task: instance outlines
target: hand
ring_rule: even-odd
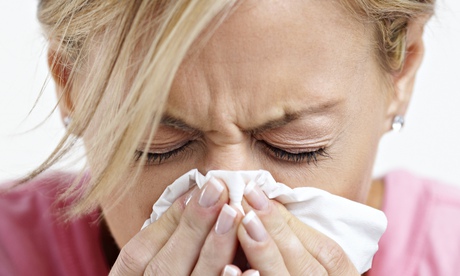
[[[228,200],[228,193],[224,185],[215,179],[211,179],[201,190],[196,189],[181,197],[156,221],[135,235],[122,249],[110,273],[112,276],[121,275],[219,275],[226,264],[232,262],[237,246],[237,227],[242,218],[241,214],[225,204]]]
[[[238,238],[242,248],[251,267],[258,270],[262,276],[269,275],[359,275],[356,269],[340,246],[331,239],[300,221],[294,216],[280,203],[269,200],[257,185],[249,184],[245,191],[245,198],[243,205],[246,215],[238,229]],[[241,275],[239,268],[236,275]]]

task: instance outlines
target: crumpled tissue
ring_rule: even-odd
[[[170,185],[166,189],[154,205],[150,218],[146,220],[142,229],[157,220],[172,204],[178,198],[196,185],[201,189],[212,176],[222,180],[227,186],[229,192],[230,204],[242,210],[241,203],[246,184],[251,180],[255,182],[269,198],[282,203],[294,216],[307,225],[326,235],[340,245],[360,274],[370,269],[373,257],[378,249],[378,242],[386,229],[387,219],[383,212],[360,203],[341,197],[332,194],[323,190],[311,187],[301,187],[293,189],[284,184],[276,182],[270,173],[264,170],[252,171],[224,171],[220,170],[210,171],[204,176],[197,169],[193,169],[180,177]]]

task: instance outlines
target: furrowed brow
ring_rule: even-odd
[[[160,119],[160,124],[165,126],[169,126],[175,128],[188,132],[199,132],[200,130],[189,125],[180,119],[176,118],[166,114],[167,115],[163,115],[161,121]]]
[[[260,126],[250,129],[246,131],[254,135],[255,134],[261,133],[268,130],[278,128],[286,125],[293,121],[298,119],[301,115],[302,114],[297,113],[294,113],[290,114],[286,114],[281,118],[272,120]]]
[[[332,101],[328,102],[306,108],[307,109],[300,110],[295,112],[287,113],[281,118],[272,120],[260,126],[248,130],[249,133],[254,134],[260,133],[268,130],[278,128],[286,125],[300,118],[310,115],[325,112],[334,108],[342,103],[342,101]]]
[[[298,111],[284,114],[282,117],[271,120],[259,126],[247,129],[242,129],[242,131],[252,134],[257,134],[269,130],[281,127],[286,125],[305,116],[326,111],[332,109],[341,103],[341,101],[336,101],[334,102],[329,102],[327,103],[309,107],[303,110]],[[167,126],[182,130],[188,132],[195,132],[193,133],[203,132],[203,130],[192,126],[187,123],[183,120],[175,117],[165,113],[160,121],[161,125]]]

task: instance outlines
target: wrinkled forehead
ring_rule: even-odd
[[[168,108],[172,113],[192,115],[187,113],[187,108],[205,103],[207,99],[214,105],[221,105],[221,111],[237,102],[243,102],[247,105],[232,106],[236,112],[259,105],[267,106],[275,101],[281,104],[277,108],[286,110],[293,103],[305,100],[306,96],[312,101],[316,101],[319,105],[344,96],[343,91],[353,91],[352,86],[356,86],[377,63],[373,58],[373,36],[370,28],[357,21],[336,1],[303,0],[301,1],[243,1],[230,17],[216,30],[204,46],[197,51],[192,50],[190,55],[185,59],[177,75],[171,91]],[[184,106],[185,101],[190,104]]]
[[[202,57],[214,58],[214,61],[226,61],[230,59],[236,63],[241,63],[257,61],[264,61],[271,57],[275,58],[287,53],[294,55],[303,55],[307,52],[312,52],[316,55],[319,50],[341,52],[348,47],[352,47],[358,51],[348,53],[352,55],[358,53],[360,49],[365,49],[372,44],[372,28],[355,19],[342,5],[339,1],[331,0],[268,1],[247,0],[240,3],[230,17],[217,29],[203,52],[208,55]],[[212,55],[217,52],[222,54],[220,56]]]
[[[301,74],[305,76],[309,71],[324,72],[334,67],[340,67],[344,70],[351,71],[358,63],[371,62],[370,58],[374,57],[375,43],[372,28],[354,19],[342,6],[339,1],[329,0],[269,1],[248,0],[242,2],[227,20],[217,29],[206,43],[200,45],[198,49],[192,47],[182,65],[182,71],[194,72],[205,71],[208,78],[222,70],[252,79],[257,72],[274,71],[287,72],[291,75]]]
[[[238,2],[230,16],[216,29],[213,22],[190,48],[189,53],[182,63],[176,82],[181,82],[181,73],[186,72],[189,77],[191,72],[203,69],[211,73],[216,70],[215,66],[225,67],[230,71],[245,73],[248,78],[253,78],[246,70],[254,71],[252,67],[257,66],[258,70],[279,71],[288,67],[291,75],[296,74],[297,65],[302,62],[317,71],[330,70],[330,63],[341,63],[342,68],[353,66],[359,62],[368,61],[369,57],[374,57],[371,52],[375,51],[373,31],[372,27],[356,20],[342,5],[340,0],[305,0],[271,1],[245,0]],[[142,62],[145,54],[150,50],[147,43],[142,42],[150,40],[141,38],[131,56],[132,65],[126,72],[126,76],[132,80],[136,75],[138,67]],[[302,74],[308,73],[302,68]],[[100,47],[104,47],[103,41]]]

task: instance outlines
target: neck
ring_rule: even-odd
[[[369,206],[377,209],[382,210],[383,205],[384,191],[384,183],[383,179],[374,179],[372,183],[369,193],[367,202],[365,203]]]
[[[107,264],[110,269],[114,264],[119,254],[120,250],[112,236],[108,226],[104,219],[103,218],[100,224],[100,234],[101,240],[100,240],[104,256]]]

